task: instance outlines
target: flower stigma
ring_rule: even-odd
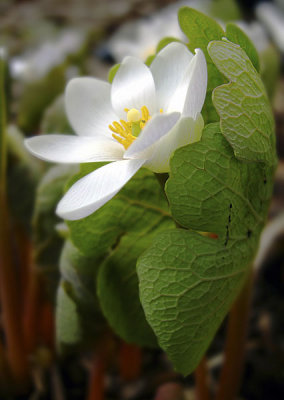
[[[130,109],[126,108],[123,110],[127,113],[126,120],[113,121],[113,123],[109,125],[109,129],[113,132],[112,137],[115,139],[127,149],[133,142],[137,138],[141,131],[145,126],[146,124],[151,118],[148,108],[146,106],[142,106],[140,111],[135,108]],[[162,112],[162,110],[159,111]]]

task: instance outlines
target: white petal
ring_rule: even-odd
[[[59,203],[56,211],[59,216],[65,219],[72,220],[83,218],[91,214],[102,206],[114,196],[130,179],[139,169],[145,161],[143,160],[122,160],[104,166],[87,175],[78,181],[72,186]]]
[[[200,112],[203,106],[205,98],[207,86],[207,66],[205,57],[203,53],[200,49],[196,49],[196,55],[192,59],[187,69],[182,81],[175,92],[169,105],[168,111],[178,111],[183,112],[184,117],[191,117],[195,119],[198,112]]]
[[[168,45],[161,50],[157,55],[150,67],[150,69],[153,75],[157,94],[157,104],[158,108],[161,108],[166,112],[172,96],[183,78],[184,74],[188,67],[193,55],[185,45],[176,42]]]
[[[89,136],[98,136],[105,135],[111,137],[111,133],[107,125],[118,119],[112,108],[110,100],[110,94],[111,86],[109,83],[93,78],[84,77],[82,78],[76,78],[71,80],[66,87],[65,98],[66,111],[70,122],[75,131],[78,135]]]
[[[171,131],[158,142],[154,144],[152,151],[152,158],[143,165],[154,172],[159,173],[169,172],[169,163],[171,156],[175,150],[179,148],[188,144],[193,143],[200,140],[202,132],[204,126],[204,122],[200,113],[195,120],[191,118],[182,118]]]
[[[86,137],[62,135],[53,134],[55,135],[40,135],[25,140],[25,145],[32,154],[41,159],[52,162],[61,163],[79,163],[99,161],[113,161],[123,159],[124,147],[117,142],[109,140],[103,137]]]
[[[124,154],[124,158],[131,158],[135,157],[144,158],[138,154],[141,153],[151,146],[170,131],[174,126],[177,122],[180,117],[180,113],[175,112],[170,114],[156,114],[146,125],[142,131],[139,136],[129,147]]]
[[[111,100],[113,108],[120,118],[125,119],[126,115],[124,111],[125,108],[134,108],[139,109],[143,106],[147,106],[148,109],[151,115],[156,111],[156,99],[154,79],[148,67],[139,59],[132,57],[126,57],[123,61],[116,74],[112,84],[111,93]]]
[[[191,117],[195,119],[197,114],[201,112],[205,99],[207,87],[207,66],[205,57],[203,53],[200,49],[196,49],[196,54],[192,68],[191,78],[188,87],[183,113],[184,117]]]

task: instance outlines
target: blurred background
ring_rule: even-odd
[[[104,334],[87,348],[83,346],[56,351],[54,306],[56,301],[56,292],[60,276],[58,264],[66,228],[54,214],[54,208],[62,193],[63,185],[76,169],[67,170],[55,179],[49,165],[30,156],[23,147],[23,138],[40,133],[73,133],[64,112],[64,89],[68,80],[80,75],[96,77],[107,80],[110,68],[129,54],[145,59],[154,54],[158,43],[165,36],[187,41],[177,23],[177,10],[184,5],[193,7],[215,18],[222,24],[231,21],[236,22],[252,40],[259,54],[261,65],[261,73],[275,116],[279,164],[276,172],[274,193],[271,205],[268,224],[263,233],[255,265],[256,276],[246,353],[245,371],[239,399],[256,400],[279,400],[284,398],[284,304],[283,297],[284,275],[284,94],[284,0],[266,1],[201,0],[197,1],[146,0],[0,0],[0,47],[6,53],[7,133],[8,157],[7,179],[10,216],[10,240],[13,256],[9,291],[14,294],[13,312],[21,332],[28,361],[23,368],[29,377],[25,383],[13,388],[7,369],[5,358],[6,333],[0,320],[0,399],[38,399],[73,400],[77,399],[186,400],[195,399],[193,376],[185,378],[175,373],[165,355],[159,350],[141,349],[123,342],[106,328],[104,318],[96,316],[98,325]],[[222,326],[208,352],[208,365],[210,373],[210,384],[213,389],[222,363],[222,351],[224,343],[224,327]]]

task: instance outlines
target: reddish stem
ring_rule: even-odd
[[[39,323],[39,335],[42,341],[45,345],[49,347],[49,349],[54,350],[55,346],[55,328],[54,315],[53,308],[49,301],[47,299],[43,302],[40,312],[41,310],[41,315]]]
[[[0,395],[4,389],[5,388],[6,388],[9,378],[7,366],[7,362],[4,348],[1,340],[0,343]]]
[[[25,346],[26,350],[28,354],[31,354],[35,349],[37,345],[39,326],[39,322],[41,307],[41,292],[39,276],[35,268],[33,268],[30,263],[28,274],[28,278],[26,296],[24,304],[24,314],[23,323]]]
[[[199,400],[210,400],[211,397],[209,392],[208,383],[208,370],[205,356],[201,361],[194,373],[195,379],[195,387],[196,399]]]
[[[90,376],[88,392],[87,400],[104,400],[104,386],[105,364],[105,354],[104,350],[94,354],[92,364],[92,368]]]
[[[17,277],[15,273],[15,267],[12,256],[13,250],[11,243],[11,227],[7,207],[5,196],[1,192],[0,197],[0,214],[1,218],[0,229],[0,291],[4,330],[7,347],[7,358],[13,376],[16,382],[21,386],[27,380],[28,372],[28,364],[23,341],[23,336],[21,312],[19,301],[17,283]]]
[[[219,386],[216,397],[216,400],[234,400],[238,393],[243,372],[244,365],[245,349],[247,334],[251,299],[253,279],[253,271],[250,271],[246,281],[229,314],[229,318],[227,331],[227,335],[225,347],[225,360],[221,372],[219,382]]]
[[[141,372],[142,353],[140,348],[137,346],[123,342],[121,342],[119,353],[119,367],[120,375],[123,380],[129,381],[137,379],[140,376]]]

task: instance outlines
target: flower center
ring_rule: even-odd
[[[146,106],[142,106],[140,111],[134,108],[130,109],[123,109],[127,114],[127,121],[123,120],[118,121],[120,122],[114,121],[110,126],[109,124],[109,129],[113,132],[112,137],[124,146],[125,150],[129,147],[137,137],[146,124],[151,118],[148,108]]]

